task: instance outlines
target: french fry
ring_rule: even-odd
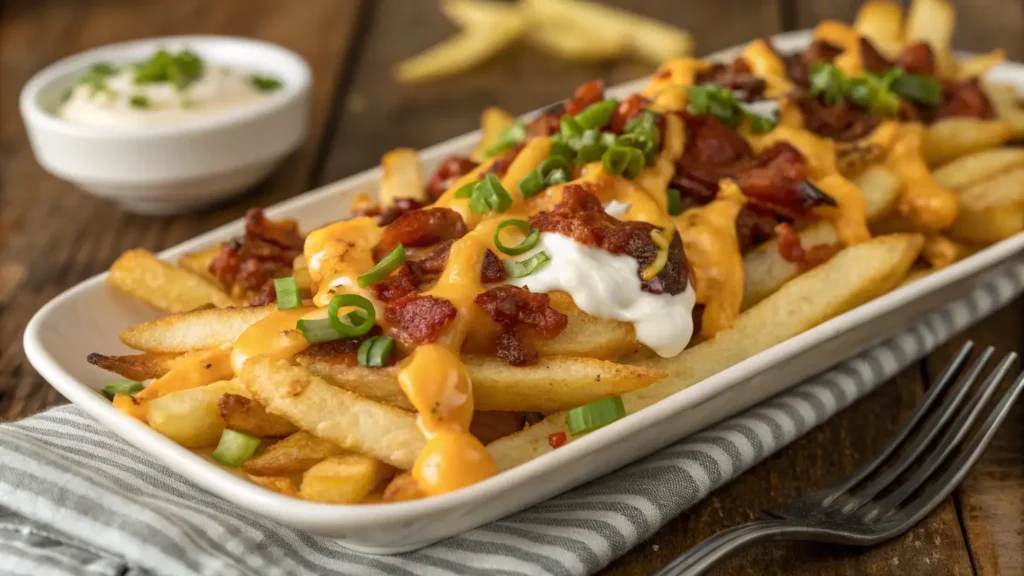
[[[543,357],[531,366],[513,367],[496,357],[464,354],[463,359],[473,384],[475,408],[484,411],[533,411],[546,412],[570,408],[647,386],[664,376],[660,371],[589,358],[557,357]],[[368,368],[352,364],[350,360],[329,355],[308,354],[304,352],[296,357],[296,362],[328,383],[377,402],[408,410],[413,408],[396,381],[399,368]]]
[[[174,353],[148,353],[119,356],[108,356],[96,353],[92,353],[86,358],[89,363],[108,371],[113,372],[125,378],[138,381],[161,377],[174,367],[177,360],[181,355]]]
[[[347,454],[328,458],[310,468],[303,474],[299,492],[300,497],[307,500],[332,504],[350,504],[359,502],[394,473],[393,468],[373,458],[357,454]]]
[[[245,396],[231,393],[222,395],[217,404],[219,413],[225,428],[261,438],[270,438],[287,436],[297,431],[295,425],[280,416],[270,414],[256,401]]]
[[[313,432],[320,438],[334,443],[343,448],[373,457],[401,469],[411,469],[416,456],[425,445],[425,438],[416,424],[416,416],[393,406],[385,405],[330,385],[301,367],[264,357],[255,357],[248,360],[243,367],[241,378],[247,389],[269,412],[283,416],[302,429]]]
[[[1000,146],[1009,140],[1014,135],[1014,128],[1009,122],[1002,120],[987,120],[965,117],[952,117],[942,119],[927,127],[924,133],[921,146],[922,156],[929,167],[937,167],[964,155],[983,150]]]
[[[142,249],[128,250],[114,262],[109,271],[107,278],[108,283],[136,298],[160,310],[167,312],[183,312],[211,305],[222,308],[238,304],[215,285],[190,272],[163,262],[150,252]]]
[[[216,257],[221,251],[220,246],[215,246],[210,248],[186,254],[179,257],[177,263],[180,267],[201,277],[216,286],[220,286],[219,282],[209,270],[210,265]]]
[[[265,477],[284,476],[303,472],[327,458],[346,454],[342,448],[331,442],[319,438],[307,432],[300,430],[269,446],[248,460],[241,467],[246,473],[256,476]]]
[[[385,209],[395,206],[400,199],[410,199],[424,203],[428,200],[420,169],[420,163],[417,151],[409,148],[398,148],[385,153],[381,161],[382,175],[379,193],[380,208]]]
[[[971,243],[992,243],[1010,237],[1024,230],[1024,168],[1020,167],[959,191],[960,212],[948,234],[954,240]]]
[[[871,0],[863,4],[858,11],[853,26],[854,30],[867,39],[886,57],[891,60],[896,58],[904,47],[904,16],[902,6],[896,2],[884,0]]]
[[[1016,87],[1011,84],[993,83],[985,83],[985,90],[996,111],[998,118],[1010,124],[1013,129],[1013,138],[1018,139],[1024,138],[1024,112],[1019,103],[1019,97]]]
[[[386,502],[396,502],[413,500],[425,497],[425,493],[420,488],[416,481],[409,472],[397,474],[392,481],[388,484],[383,493],[382,500]]]
[[[461,28],[479,28],[486,29],[490,27],[499,25],[501,21],[509,19],[523,18],[517,5],[491,0],[442,0],[441,5],[441,10],[448,19]]]
[[[950,77],[955,71],[955,65],[950,48],[954,30],[956,17],[955,8],[948,0],[912,0],[908,13],[905,25],[905,39],[907,43],[924,42],[928,44],[935,55],[937,70],[940,77]]]
[[[982,78],[994,67],[1005,61],[1005,51],[998,49],[985,54],[977,55],[962,59],[956,62],[956,70],[955,79],[960,80],[968,80],[975,77]]]
[[[549,293],[551,307],[568,316],[568,322],[565,329],[556,338],[543,338],[536,335],[528,335],[527,338],[541,356],[564,356],[587,357],[601,359],[614,359],[635,349],[638,345],[633,326],[628,323],[594,317],[580,310],[568,294],[561,291]]]
[[[526,29],[526,19],[521,17],[500,20],[500,25],[485,29],[467,29],[417,55],[398,64],[395,69],[395,75],[398,81],[404,83],[416,83],[461,73],[478,65],[498,54],[507,46],[522,36]]]
[[[274,492],[287,496],[299,498],[298,489],[294,481],[290,477],[280,476],[259,476],[247,474],[247,478],[254,483]]]
[[[504,131],[515,123],[515,118],[500,108],[496,107],[487,107],[481,115],[481,126],[482,136],[480,141],[474,149],[470,156],[472,160],[482,164],[487,158],[486,151],[496,144],[502,132]]]
[[[576,25],[571,22],[551,22],[540,20],[533,20],[527,36],[530,43],[544,51],[564,59],[576,62],[600,62],[618,58],[627,53],[630,47],[630,36],[619,29],[594,29]]]
[[[977,152],[960,157],[933,172],[933,176],[937,184],[951,190],[960,190],[980,183],[1019,167],[1024,166],[1024,148],[995,148]]]
[[[670,372],[669,378],[644,389],[623,396],[627,414],[632,414],[735,364],[876,297],[896,286],[904,277],[921,250],[923,239],[920,235],[895,235],[881,237],[844,249],[829,261],[789,282],[780,290],[743,314],[731,329],[721,332],[713,339],[705,341],[673,358],[651,360],[651,366]],[[565,413],[551,414],[541,422],[522,431],[489,444],[488,448],[501,470],[507,470],[552,450],[548,442],[549,434],[565,432],[567,441],[571,442],[565,422]]]
[[[950,265],[963,257],[965,251],[962,246],[946,237],[941,235],[932,235],[926,238],[921,255],[921,259],[926,260],[933,270],[940,269]]]
[[[231,346],[242,332],[251,325],[277,308],[274,304],[260,307],[217,309],[207,309],[169,315],[123,330],[120,336],[123,343],[133,349],[150,352],[179,353]]]
[[[152,428],[179,444],[189,448],[216,446],[225,427],[218,408],[218,401],[224,394],[248,394],[237,380],[227,380],[162,396],[145,402],[147,421]]]
[[[136,400],[146,401],[177,392],[205,385],[224,380],[230,380],[234,375],[230,361],[230,351],[224,349],[206,350],[202,353],[191,354],[185,358],[178,359],[172,369],[135,395]]]

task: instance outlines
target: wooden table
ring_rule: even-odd
[[[21,346],[21,333],[32,314],[59,292],[107,268],[122,250],[138,246],[158,251],[242,215],[247,206],[270,204],[375,165],[383,152],[400,145],[422,147],[475,128],[481,108],[494,103],[517,114],[563,98],[580,82],[599,76],[612,84],[648,73],[651,67],[635,63],[589,66],[559,62],[524,47],[510,51],[477,71],[446,82],[412,87],[397,86],[390,78],[391,64],[439,41],[454,30],[430,0],[168,0],[140,2],[117,0],[8,0],[0,4],[0,302],[0,419],[18,418],[64,401],[29,366]],[[43,172],[33,159],[17,109],[17,92],[33,73],[57,59],[94,46],[136,38],[186,33],[207,33],[252,36],[287,46],[307,59],[315,75],[310,136],[304,145],[266,182],[243,199],[198,215],[161,219],[128,215]],[[923,523],[895,542],[869,550],[816,545],[774,544],[758,547],[728,561],[718,574],[809,574],[1024,575],[1024,407],[1020,404],[964,485]],[[915,404],[929,380],[957,344],[968,337],[1003,350],[1023,350],[1024,304],[1020,299],[863,400],[711,496],[609,567],[608,574],[648,574],[665,564],[684,549],[722,529],[754,518],[759,510],[842,477],[879,450]],[[828,16],[850,20],[859,2],[852,0],[647,0],[617,3],[693,30],[702,53],[780,31],[807,27]],[[1024,59],[1024,8],[1018,0],[959,0],[958,48],[984,50],[1002,46],[1013,59]]]

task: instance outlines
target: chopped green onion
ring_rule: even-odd
[[[490,210],[500,213],[504,212],[512,205],[512,198],[505,189],[496,175],[490,173],[482,180],[477,184],[472,194],[470,207],[475,212],[480,213],[484,213]]]
[[[143,109],[148,108],[150,103],[148,98],[143,95],[134,95],[130,98],[129,103],[131,107],[139,109]]]
[[[861,77],[850,80],[847,96],[851,101],[858,106],[865,108],[870,108],[878,95],[879,89],[878,85],[866,77]]]
[[[548,186],[559,182],[552,181],[552,175],[559,175],[560,181],[564,182],[568,174],[572,174],[572,167],[566,159],[562,157],[550,157],[542,162],[538,167],[537,170]]]
[[[78,81],[90,88],[90,96],[94,96],[101,91],[112,92],[106,85],[107,78],[117,74],[117,70],[111,63],[105,62],[100,62],[92,65],[89,69]]]
[[[618,105],[618,101],[612,99],[608,99],[590,105],[585,109],[577,114],[574,118],[578,125],[585,129],[600,129],[607,125],[610,121],[613,113]]]
[[[505,254],[512,255],[518,255],[526,252],[534,247],[537,243],[539,239],[539,231],[535,229],[531,229],[530,223],[524,220],[510,219],[499,224],[494,233],[494,242],[499,251]],[[500,239],[500,234],[502,230],[509,226],[513,226],[519,229],[525,237],[521,243],[515,246],[507,246],[503,244]]]
[[[710,115],[715,117],[730,127],[736,127],[744,116],[744,109],[735,101],[735,96],[730,89],[710,84],[701,85],[688,87],[687,92],[689,101],[687,107],[692,114]]]
[[[147,60],[136,66],[134,82],[140,84],[166,81],[174,85],[177,90],[183,90],[202,75],[204,65],[200,57],[191,51],[186,50],[173,54],[164,50],[159,50]]]
[[[930,106],[938,106],[942,100],[942,91],[939,81],[931,77],[920,75],[902,75],[892,81],[890,90],[902,98]]]
[[[682,202],[680,189],[672,188],[667,188],[667,210],[668,214],[674,216],[679,215],[682,211]]]
[[[394,339],[384,336],[374,336],[361,343],[357,353],[357,358],[360,365],[370,367],[384,367],[388,362],[394,349],[395,343]]]
[[[579,150],[577,156],[577,163],[581,164],[586,164],[592,162],[599,161],[608,148],[604,144],[598,143],[582,146]]]
[[[541,175],[539,170],[534,170],[519,181],[518,186],[521,195],[525,198],[531,197],[543,191],[546,187],[544,177]]]
[[[301,319],[297,321],[296,328],[302,332],[306,340],[311,344],[318,344],[341,339],[342,335],[335,329],[327,317],[322,319]]]
[[[474,189],[478,183],[478,181],[474,181],[466,184],[457,189],[454,194],[454,197],[458,199],[471,198]]]
[[[522,261],[505,260],[504,263],[507,275],[512,278],[520,278],[528,276],[537,270],[548,264],[551,261],[545,252],[540,252]]]
[[[753,114],[749,114],[750,124],[750,128],[753,133],[760,134],[770,132],[776,125],[776,120],[770,117]]]
[[[526,137],[526,125],[522,122],[516,122],[504,130],[500,133],[495,144],[487,148],[484,152],[487,157],[492,157],[514,147]]]
[[[847,92],[847,80],[844,73],[834,65],[822,62],[816,62],[812,65],[810,81],[810,96],[815,97],[820,97],[825,105],[832,105],[842,103]]]
[[[276,78],[269,76],[257,74],[253,74],[250,78],[252,85],[258,90],[265,92],[271,92],[280,89],[283,85],[282,81]]]
[[[561,140],[552,140],[550,152],[552,157],[562,157],[571,162],[575,159],[576,151],[568,144]]]
[[[570,435],[577,436],[588,433],[607,425],[625,416],[625,409],[621,396],[605,398],[568,411],[566,415],[566,422]]]
[[[631,180],[636,178],[642,170],[645,165],[645,158],[642,152],[634,148],[618,145],[608,149],[602,157],[602,163],[605,171],[615,175],[620,175],[627,179]]]
[[[103,395],[108,399],[112,400],[116,394],[126,394],[133,396],[144,389],[144,386],[139,382],[131,380],[122,380],[107,384],[102,390]]]
[[[405,250],[403,245],[399,244],[392,252],[382,259],[367,272],[359,276],[357,280],[360,287],[366,288],[378,282],[386,277],[403,264],[405,260]]]
[[[645,163],[648,166],[653,166],[657,159],[657,150],[656,143],[644,135],[639,132],[635,132],[622,135],[617,140],[618,145],[626,146],[637,149],[644,155]]]
[[[301,305],[301,298],[297,282],[294,277],[288,277],[284,278],[278,278],[273,280],[277,303],[278,310],[288,310],[296,308]]]
[[[364,297],[354,294],[335,295],[328,305],[328,319],[335,330],[341,337],[357,337],[365,334],[374,326],[376,319],[374,305]],[[340,308],[349,306],[357,307],[365,313],[362,322],[355,323],[356,316],[351,313],[346,316],[353,324],[348,324],[342,321],[338,315]]]
[[[212,454],[212,458],[217,462],[227,467],[236,468],[251,458],[261,444],[261,439],[241,432],[225,429],[215,450]]]
[[[560,120],[560,133],[567,141],[582,136],[584,132],[583,127],[570,116],[563,116]]]
[[[887,90],[879,93],[869,109],[875,114],[883,116],[893,116],[897,114],[899,110],[900,103],[899,96]]]

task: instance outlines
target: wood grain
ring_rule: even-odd
[[[358,23],[359,5],[354,1],[306,0],[298,11],[286,0],[262,0],[246,2],[207,2],[203,0],[164,0],[153,2],[98,1],[83,3],[66,0],[47,2],[4,2],[0,26],[0,163],[3,212],[0,222],[0,341],[4,344],[0,364],[0,419],[31,413],[60,401],[60,397],[27,364],[21,346],[21,333],[30,316],[44,303],[72,285],[105,269],[124,249],[141,246],[156,251],[241,216],[248,206],[269,204],[307,190],[317,159],[323,126],[334,101],[349,46]],[[314,72],[310,134],[305,144],[266,182],[244,198],[202,214],[165,219],[128,215],[43,172],[33,159],[17,110],[17,93],[30,76],[52,61],[94,46],[135,38],[188,33],[209,33],[249,36],[281,44],[305,57]]]

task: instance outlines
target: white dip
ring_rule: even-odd
[[[595,317],[632,323],[639,341],[663,357],[672,357],[683,351],[689,342],[693,331],[692,312],[695,301],[695,294],[691,283],[680,295],[654,294],[642,290],[637,260],[627,255],[615,254],[599,248],[582,245],[561,234],[544,232],[534,248],[515,259],[523,260],[543,250],[551,261],[526,277],[509,279],[507,283],[543,293],[560,290],[568,293],[580,309]]]

